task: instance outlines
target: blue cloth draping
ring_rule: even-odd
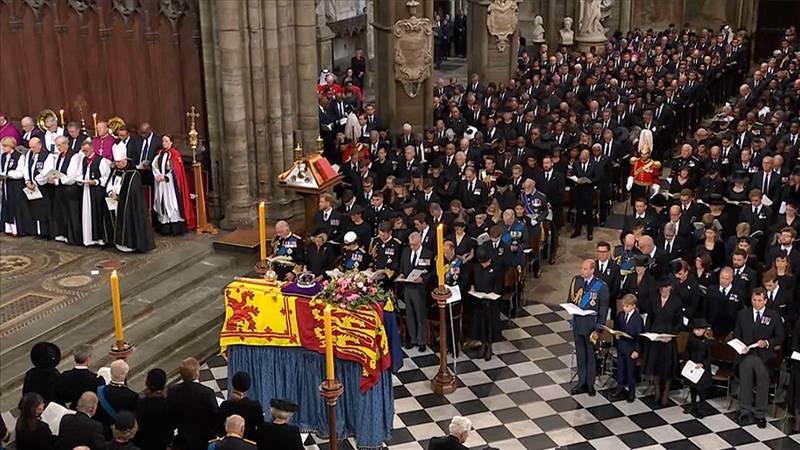
[[[384,327],[386,332],[392,364],[391,367],[392,373],[397,373],[402,368],[404,355],[402,348],[402,345],[399,333],[399,328],[396,313],[384,310],[383,318],[384,322]]]
[[[233,374],[240,371],[250,374],[253,383],[247,396],[260,401],[267,411],[271,398],[286,398],[299,405],[299,409],[291,422],[303,430],[314,433],[322,437],[328,437],[327,407],[319,392],[319,387],[325,374],[325,361],[323,355],[300,348],[234,345],[228,348],[228,391],[232,392],[231,381]],[[389,370],[385,370],[376,384],[364,395],[359,391],[362,367],[354,362],[337,359],[335,368],[336,376],[344,385],[344,392],[336,404],[337,435],[341,440],[353,435],[359,448],[379,448],[390,439],[394,414],[392,376]]]

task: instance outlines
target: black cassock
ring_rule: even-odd
[[[37,155],[30,151],[23,157],[19,160],[23,162],[24,181],[28,182],[32,182],[42,194],[42,198],[34,200],[27,200],[30,217],[30,221],[24,225],[24,232],[28,235],[35,235],[45,237],[49,237],[49,224],[51,204],[52,185],[45,183],[40,186],[37,179],[40,179],[40,172],[42,172],[49,154],[41,150]]]
[[[52,195],[50,223],[50,237],[56,240],[74,245],[82,245],[82,226],[81,217],[82,187],[75,184],[74,177],[67,184],[57,179],[52,186]],[[79,158],[76,152],[68,151],[64,155],[60,154],[50,156],[53,161],[53,168],[69,177],[80,175],[71,173],[70,169],[73,159]]]
[[[27,198],[23,192],[25,184],[21,171],[22,167],[20,163],[24,160],[19,152],[12,151],[0,155],[0,174],[5,177],[0,185],[0,223],[0,232],[16,235],[22,235],[25,231],[25,224],[30,222],[30,216],[27,206]]]
[[[104,184],[110,173],[110,162],[95,153],[90,161],[86,156],[81,161],[82,174],[81,179],[98,181],[96,185],[82,184],[82,194],[81,213],[83,244],[87,246],[94,245],[106,245],[112,240],[113,235],[109,211],[105,200],[106,192]]]
[[[147,210],[145,206],[141,174],[135,169],[123,169],[113,168],[107,185],[110,190],[119,183],[118,201],[116,211],[111,211],[113,230],[113,243],[123,251],[132,251],[146,252],[155,248],[153,231],[147,220]]]

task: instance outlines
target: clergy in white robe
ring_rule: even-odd
[[[80,176],[76,182],[82,186],[81,210],[82,233],[84,246],[98,245],[102,246],[111,241],[113,235],[110,216],[106,202],[106,195],[105,184],[108,179],[111,169],[111,163],[109,159],[101,157],[95,152],[92,143],[92,139],[86,139],[81,148],[83,156],[80,167]]]
[[[29,221],[26,198],[23,192],[24,182],[21,166],[22,154],[16,150],[17,142],[13,137],[4,137],[0,143],[0,178],[2,182],[0,188],[0,230],[11,235],[16,236],[24,233],[23,224]]]
[[[166,235],[178,235],[195,229],[196,226],[193,203],[190,198],[190,191],[180,152],[174,147],[170,136],[164,135],[162,139],[162,147],[154,158],[151,166],[154,178],[154,195],[153,208],[156,214],[158,224],[157,228],[160,233]]]
[[[45,238],[49,238],[49,225],[52,189],[47,185],[43,170],[49,154],[42,149],[42,139],[35,137],[29,141],[30,150],[22,157],[20,170],[23,174],[27,204],[31,220],[24,224],[26,235],[32,235]]]
[[[69,139],[63,136],[56,138],[56,152],[48,156],[40,176],[44,177],[45,181],[52,191],[49,229],[51,238],[73,245],[83,245],[81,215],[81,210],[83,187],[76,184],[76,180],[81,177],[82,154],[71,150],[69,146]]]

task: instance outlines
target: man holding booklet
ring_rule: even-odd
[[[605,322],[609,306],[609,290],[607,285],[599,278],[594,275],[596,269],[594,260],[588,259],[583,261],[580,275],[574,277],[571,283],[567,303],[563,306],[572,316],[572,325],[576,351],[578,382],[572,389],[571,394],[575,395],[586,392],[591,396],[595,396],[594,384],[597,364],[592,342],[597,340],[598,334]],[[573,307],[580,308],[580,312]]]
[[[739,401],[740,409],[738,419],[740,425],[750,424],[754,418],[759,428],[765,428],[770,378],[770,364],[775,357],[774,346],[783,344],[784,338],[784,330],[780,315],[775,311],[766,307],[767,301],[767,295],[765,289],[759,287],[753,290],[751,297],[752,307],[741,310],[738,315],[734,333],[735,338],[728,343],[739,353],[738,365],[740,384]],[[752,392],[755,385],[756,391],[755,400],[756,404],[754,409]]]

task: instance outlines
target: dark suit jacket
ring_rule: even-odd
[[[148,145],[144,160],[148,161],[152,161],[154,158],[158,149],[161,148],[161,141],[162,137],[154,134],[149,139],[149,145]],[[137,165],[142,162],[141,158],[143,147],[146,141],[143,137],[139,137],[136,142],[137,144],[131,153],[131,148],[129,147],[128,157]]]
[[[775,358],[775,353],[774,349],[776,345],[782,345],[784,341],[784,328],[779,313],[766,306],[760,323],[756,324],[754,320],[754,313],[753,308],[749,307],[740,311],[738,315],[734,331],[734,336],[748,346],[760,340],[767,340],[769,344],[768,348],[754,348],[749,350],[747,355],[754,354],[766,363]]]
[[[428,445],[428,450],[467,450],[467,447],[459,442],[458,438],[451,436],[447,436],[443,437],[435,437],[431,439]]]
[[[62,373],[59,377],[57,385],[57,401],[68,408],[74,409],[79,398],[85,391],[96,392],[97,388],[105,384],[104,379],[93,372],[86,368],[79,369],[73,368]]]
[[[776,201],[781,182],[779,175],[773,171],[770,175],[768,188],[764,194],[768,196],[771,200]],[[760,170],[752,176],[750,183],[750,188],[752,189],[756,188],[761,190],[763,186],[765,175],[764,170]]]
[[[614,323],[614,330],[622,331],[633,337],[632,339],[621,337],[616,340],[618,352],[629,358],[633,351],[640,352],[640,341],[638,337],[643,331],[644,325],[642,317],[638,311],[634,310],[628,322],[626,324],[624,311],[620,311],[615,318]]]
[[[264,414],[262,406],[258,401],[247,398],[233,399],[224,401],[219,407],[217,422],[217,436],[225,436],[225,420],[232,415],[239,415],[245,419],[245,427],[244,438],[252,441],[256,440],[258,436],[257,431],[258,427],[264,420]]]
[[[117,414],[122,411],[136,412],[139,395],[126,386],[108,385],[104,387],[104,395],[108,402]],[[114,421],[113,417],[98,402],[97,410],[95,414],[95,419],[103,423],[106,433],[110,433],[110,428]]]
[[[410,283],[403,283],[406,288],[414,287],[415,288],[425,289],[425,286],[434,274],[435,268],[435,257],[434,253],[423,245],[420,247],[419,254],[416,265],[412,266],[411,261],[411,256],[412,252],[410,247],[404,247],[399,266],[399,271],[405,278],[415,269],[425,270],[426,272],[422,277],[422,283],[418,284]],[[431,229],[429,234],[436,231]]]
[[[217,402],[213,390],[197,382],[182,382],[170,387],[168,391],[168,407],[172,420],[172,426],[178,430],[176,439],[180,438],[189,445],[189,450],[206,450],[209,439],[213,437],[214,427],[218,409]]]
[[[98,421],[94,420],[82,412],[78,412],[74,414],[64,416],[61,420],[59,428],[59,434],[56,446],[56,450],[71,450],[75,447],[80,446],[87,446],[93,450],[108,448],[103,433],[103,425]]]
[[[215,443],[215,450],[256,450],[257,446],[241,438],[230,436],[221,439]]]
[[[260,449],[304,450],[299,430],[296,426],[287,424],[275,424],[271,422],[266,422],[259,425],[259,437],[257,441],[259,450]]]
[[[69,149],[76,152],[80,150],[82,144],[85,139],[89,136],[83,133],[79,133],[79,134],[75,139],[71,136],[67,136],[69,141]]]
[[[460,199],[465,210],[473,209],[486,204],[488,196],[488,190],[484,184],[484,183],[476,179],[474,182],[474,188],[472,191],[468,191],[469,184],[466,180],[459,185],[458,192],[458,198]]]
[[[165,396],[159,397],[143,397],[138,401],[136,415],[138,426],[139,428],[134,438],[135,444],[142,449],[165,450],[172,441],[174,428],[171,425],[171,419],[169,412],[167,400]]]
[[[604,281],[609,288],[610,301],[615,301],[619,296],[619,292],[621,288],[621,278],[619,265],[614,262],[613,259],[609,258],[606,263],[606,267],[603,273],[599,273],[599,261],[595,259],[596,266],[595,275]]]

